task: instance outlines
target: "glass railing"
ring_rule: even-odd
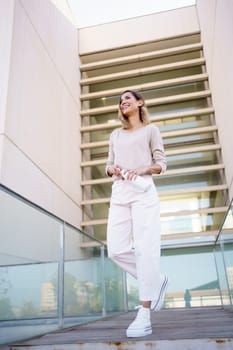
[[[117,267],[107,256],[106,247],[102,242],[95,239],[3,187],[0,187],[0,344],[5,344],[43,334],[66,327],[100,319],[102,317],[134,309],[138,304],[138,294],[137,281]],[[164,304],[164,308],[181,308],[232,305],[233,275],[233,260],[232,256],[233,234],[232,205],[226,216],[216,243],[213,236],[203,244],[193,236],[193,245],[173,242],[169,246],[166,241],[162,241],[161,260],[161,270],[167,274],[171,281],[168,288]]]
[[[0,344],[5,344],[14,341],[32,337],[72,325],[80,324],[95,320],[107,315],[127,310],[126,279],[124,272],[120,269],[106,257],[106,248],[103,243],[83,233],[77,229],[22,198],[3,187],[0,187],[0,334]]]
[[[221,297],[222,301],[222,305],[229,308],[233,308],[233,199],[226,214],[221,228],[218,236],[215,243],[215,255],[216,267],[218,275]]]

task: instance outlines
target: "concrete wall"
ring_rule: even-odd
[[[195,6],[189,6],[191,7],[186,7],[175,10],[134,18],[122,21],[118,21],[101,25],[79,29],[79,50],[80,54],[84,54],[97,51],[136,44],[146,41],[163,39],[169,37],[182,35],[186,33],[199,31],[199,25]]]
[[[76,22],[75,16],[74,16],[68,1],[64,0],[50,0],[69,21],[77,27]]]
[[[67,221],[79,227],[81,212],[79,205],[81,199],[80,178],[80,142],[79,129],[80,125],[79,108],[79,71],[77,30],[56,8],[49,0],[10,0],[0,2],[0,51],[4,58],[0,60],[1,87],[0,104],[0,182],[8,187]]]
[[[5,1],[1,3],[0,20],[0,165],[2,161],[3,145],[4,131],[6,112],[6,105],[7,99],[8,83],[10,68],[10,62],[11,46],[13,25],[14,11],[14,0],[10,0],[7,2]],[[1,173],[1,165],[0,167],[0,175]]]
[[[233,70],[232,66],[233,58],[233,0],[197,0],[197,9],[204,47],[205,56],[207,60],[207,67],[216,115],[216,121],[219,132],[220,143],[222,147],[223,160],[226,167],[226,176],[228,185],[230,189],[230,199],[233,195],[233,138],[232,134],[233,126]]]

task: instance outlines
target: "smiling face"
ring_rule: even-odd
[[[125,90],[120,96],[118,112],[118,117],[122,124],[124,130],[129,128],[132,121],[133,119],[134,121],[138,118],[142,123],[146,125],[149,124],[149,117],[148,113],[143,96],[137,91],[133,90]]]
[[[133,94],[133,93],[127,91],[121,95],[119,106],[121,111],[124,116],[128,117],[131,115],[139,112],[139,107],[143,105],[143,101],[141,99],[137,99]]]

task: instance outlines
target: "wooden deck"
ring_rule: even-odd
[[[103,319],[83,325],[81,325],[58,331],[33,339],[4,347],[4,349],[18,350],[21,349],[57,349],[67,350],[70,349],[123,349],[149,349],[149,343],[151,349],[156,348],[157,350],[164,349],[177,349],[183,344],[182,349],[199,349],[203,348],[199,344],[201,340],[204,349],[233,349],[233,312],[222,308],[193,308],[191,309],[175,309],[163,310],[152,314],[152,318],[153,334],[146,337],[130,339],[126,337],[125,331],[128,325],[135,317],[136,311],[126,313],[111,317],[107,317]],[[166,342],[174,347],[162,347]],[[191,343],[196,345],[192,348]],[[186,348],[184,344],[189,344]]]

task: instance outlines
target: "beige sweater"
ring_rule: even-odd
[[[166,170],[166,158],[164,152],[163,142],[158,127],[152,124],[149,124],[132,132],[122,129],[117,129],[112,132],[110,136],[109,149],[106,170],[108,166],[114,165],[118,165],[125,169],[133,169],[135,168],[151,166],[156,164],[161,166],[162,170],[161,173]]]

